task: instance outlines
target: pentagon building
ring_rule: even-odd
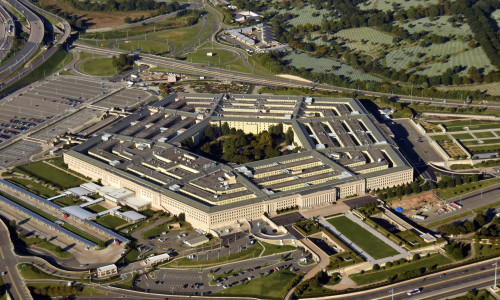
[[[165,210],[173,214],[185,213],[186,219],[195,227],[207,230],[235,224],[242,220],[260,217],[265,212],[272,215],[279,209],[297,205],[302,209],[328,204],[349,196],[364,194],[368,191],[413,182],[413,169],[394,146],[389,129],[375,120],[356,99],[338,98],[316,98],[293,96],[235,95],[223,94],[184,94],[178,93],[154,103],[131,115],[102,134],[92,138],[64,154],[64,160],[70,168],[102,183],[106,188],[105,199],[120,205],[126,205],[138,210],[148,208]],[[181,142],[190,139],[196,146],[201,140],[208,124],[220,126],[225,122],[237,129],[256,134],[268,129],[270,125],[282,124],[285,131],[292,127],[294,135],[294,147],[300,147],[299,152],[239,165],[233,163],[225,164],[182,149]]]

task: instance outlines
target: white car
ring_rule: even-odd
[[[419,288],[417,289],[413,289],[407,292],[408,297],[409,296],[420,293],[421,291]]]

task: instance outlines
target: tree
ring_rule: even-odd
[[[129,16],[128,16],[124,18],[124,22],[128,24],[131,23],[132,23],[132,18]]]
[[[289,127],[286,132],[285,135],[285,142],[287,145],[291,145],[294,141],[294,133],[292,129],[292,127]]]
[[[185,213],[181,213],[178,215],[178,219],[180,222],[184,222],[185,220]]]

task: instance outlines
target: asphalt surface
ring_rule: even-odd
[[[0,59],[4,59],[2,58],[6,56],[9,51],[12,45],[13,37],[12,39],[12,34],[15,30],[14,23],[11,16],[10,15],[1,3],[0,5],[0,11],[1,19],[4,24],[0,25]],[[12,27],[12,33],[8,34],[8,29],[11,25]]]
[[[19,274],[16,266],[18,262],[17,257],[13,251],[8,230],[5,224],[0,220],[0,263],[0,272],[6,272],[6,275],[1,275],[6,286],[7,293],[15,300],[27,299],[31,299],[31,296],[29,292],[24,283],[24,281]]]
[[[491,260],[486,262],[478,263],[471,266],[467,266],[431,275],[388,286],[356,293],[325,297],[321,297],[321,299],[341,299],[345,300],[370,299],[391,299],[391,289],[394,289],[394,300],[407,299],[442,299],[447,296],[454,295],[461,292],[465,292],[475,288],[481,288],[493,284],[494,274],[494,267]],[[422,289],[419,294],[411,296],[407,295],[407,291],[418,288]]]
[[[177,70],[181,72],[226,80],[244,82],[266,86],[276,86],[312,88],[330,91],[356,93],[357,95],[376,96],[398,96],[390,93],[382,93],[330,86],[322,84],[310,83],[298,80],[287,79],[276,77],[268,77],[215,68],[207,67],[201,64],[178,60],[171,58],[157,56],[148,54],[139,53],[140,62],[151,64],[158,66]],[[456,100],[449,100],[441,99],[421,97],[412,97],[403,95],[399,95],[400,102],[407,102],[430,103],[436,105],[452,107],[462,106],[463,102]],[[138,54],[116,49],[104,49],[99,47],[83,44],[75,43],[76,48],[81,51],[89,52],[107,55],[117,55],[123,53]],[[481,103],[473,103],[469,106],[486,107],[490,109],[500,109],[500,103],[491,103],[489,102],[485,104]]]
[[[30,25],[30,34],[28,40],[20,51],[16,53],[16,55],[7,61],[4,65],[0,66],[0,73],[7,71],[10,71],[0,75],[0,80],[4,80],[6,78],[11,75],[11,71],[15,70],[23,65],[38,49],[39,44],[42,42],[44,35],[44,28],[42,20],[34,13],[28,8],[19,1],[11,0],[5,0],[18,11],[26,18]]]

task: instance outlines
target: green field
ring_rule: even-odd
[[[393,41],[393,37],[388,34],[369,27],[361,27],[359,28],[345,29],[338,32],[333,35],[338,38],[339,38],[353,42],[360,42],[365,41],[362,43],[366,44],[369,43],[373,45],[380,45],[384,44],[388,45],[392,45]]]
[[[290,245],[286,245],[280,246],[282,245],[276,245],[263,242],[261,242],[265,249],[261,256],[264,256],[269,255],[277,253],[281,253],[295,250],[297,248],[295,247]]]
[[[63,207],[68,206],[76,205],[81,203],[81,202],[76,200],[73,198],[69,196],[65,196],[65,197],[58,198],[52,201],[55,203]]]
[[[205,64],[208,66],[219,66],[224,65],[236,59],[236,55],[232,52],[226,50],[222,50],[218,49],[212,50],[208,48],[205,48],[188,54],[182,57],[187,59],[186,61]],[[207,56],[207,52],[211,52],[215,55],[211,56]]]
[[[478,182],[473,182],[466,184],[462,184],[458,186],[444,189],[440,189],[438,190],[439,196],[440,198],[447,199],[452,198],[458,195],[466,193],[475,191],[485,187],[500,183],[500,178],[493,178],[495,179],[482,180]]]
[[[473,132],[473,136],[474,135],[478,138],[488,138],[495,137],[495,136],[492,132],[486,131],[482,132]]]
[[[51,189],[46,187],[41,184],[28,179],[19,178],[13,177],[6,180],[21,187],[31,192],[44,198],[49,198],[57,195],[58,193]]]
[[[346,64],[340,63],[335,60],[326,58],[316,58],[309,55],[305,53],[290,53],[284,56],[284,60],[289,61],[291,65],[295,66],[297,68],[303,68],[312,70],[314,72],[329,72],[333,74],[340,75],[349,78],[353,80],[368,81],[382,81],[382,79],[378,77],[368,74],[363,74],[358,70]]]
[[[64,280],[65,278],[57,276],[52,275],[47,273],[35,266],[31,264],[18,264],[17,267],[21,276],[25,279],[60,279]]]
[[[107,292],[85,286],[79,286],[78,288],[68,289],[67,284],[65,283],[28,283],[27,286],[31,290],[40,290],[44,289],[48,290],[50,289],[53,293],[51,294],[55,297],[62,296],[72,296],[70,295],[79,296],[89,296],[109,294]],[[36,296],[34,299],[38,299]]]
[[[39,161],[40,162],[31,163],[26,165],[20,166],[15,168],[14,171],[18,171],[26,173],[31,176],[35,177],[52,184],[62,189],[66,189],[77,186],[86,182],[83,180],[43,162]]]
[[[112,64],[112,58],[98,58],[96,59],[88,60],[80,64],[80,71],[90,75],[101,76],[110,76],[118,74],[117,68]]]
[[[377,9],[383,11],[394,11],[393,4],[394,4],[401,8],[407,9],[413,6],[414,7],[422,6],[425,7],[434,4],[438,3],[438,0],[379,0],[381,1],[374,0],[366,0],[358,5],[359,8],[365,10],[373,9]]]
[[[434,135],[429,137],[431,138],[431,139],[435,141],[451,141],[451,139],[446,135]]]
[[[469,25],[465,23],[457,23],[455,27],[449,22],[450,16],[440,16],[442,17],[432,18],[426,17],[413,20],[405,23],[395,22],[395,24],[402,27],[406,29],[411,33],[426,31],[437,35],[448,36],[452,36],[461,37],[471,35],[471,33]]]
[[[376,259],[397,255],[399,253],[388,245],[374,236],[366,230],[346,217],[345,216],[341,216],[328,219],[326,220],[344,235],[370,255]]]
[[[96,219],[96,222],[101,225],[110,229],[114,229],[120,226],[122,226],[128,223],[128,222],[123,219],[113,215],[109,214],[104,216],[103,216]]]
[[[167,222],[164,223],[157,226],[147,230],[141,233],[141,237],[144,239],[147,239],[153,236],[159,235],[163,232],[168,232],[169,230]]]
[[[216,292],[215,295],[226,296],[234,296],[232,297],[242,296],[255,297],[263,299],[282,299],[287,291],[286,289],[288,282],[295,278],[296,274],[287,270],[281,270],[268,275],[262,276],[246,282],[238,284],[232,287]]]
[[[198,34],[202,27],[201,24],[196,24],[196,25],[188,27],[165,31],[148,34],[147,39],[153,41],[158,41],[167,42],[174,46],[174,52],[181,48],[189,42]]]
[[[417,261],[408,263],[404,263],[398,267],[397,265],[386,269],[387,270],[373,271],[366,272],[363,274],[355,274],[350,276],[351,279],[359,285],[364,285],[387,280],[391,276],[399,275],[400,276],[405,272],[419,269],[424,267],[428,270],[435,266],[439,266],[447,264],[451,262],[448,258],[440,254],[432,256],[428,258],[423,258]]]
[[[460,140],[467,139],[473,139],[472,135],[468,133],[463,133],[459,134],[452,134],[453,138]]]
[[[133,51],[134,52],[140,50],[140,52],[143,52],[157,55],[168,54],[170,50],[168,44],[159,41],[153,40],[130,40],[128,41],[120,42],[115,47],[121,50]]]

